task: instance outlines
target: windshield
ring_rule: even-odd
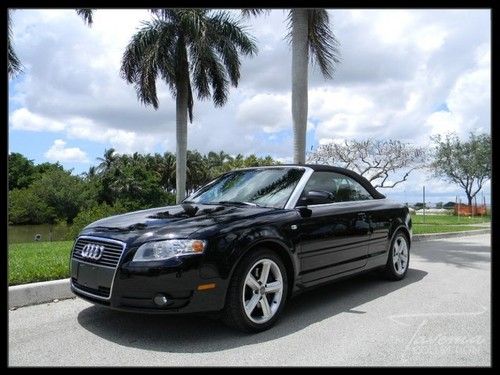
[[[187,198],[185,202],[189,202],[206,204],[235,203],[268,207],[283,208],[304,172],[304,169],[283,167],[285,168],[266,168],[239,170],[225,174],[218,179],[202,188]]]

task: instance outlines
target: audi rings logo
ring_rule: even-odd
[[[100,259],[102,255],[104,250],[104,246],[95,244],[86,244],[83,248],[81,254],[82,257],[87,259],[98,260]]]

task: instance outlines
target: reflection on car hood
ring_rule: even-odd
[[[83,232],[103,232],[109,234],[113,233],[138,232],[151,231],[158,235],[165,236],[171,234],[177,237],[186,237],[201,228],[213,225],[236,221],[236,220],[265,214],[276,209],[270,208],[246,206],[220,205],[186,204],[182,204],[133,212],[125,214],[113,216],[96,221],[86,227]]]

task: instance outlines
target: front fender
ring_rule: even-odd
[[[233,234],[233,239],[230,246],[227,246],[226,251],[227,257],[224,263],[226,265],[220,270],[222,278],[230,278],[239,262],[247,253],[260,244],[269,244],[274,248],[279,248],[281,254],[286,253],[293,267],[295,277],[298,269],[298,258],[296,254],[296,247],[294,242],[291,237],[272,226],[262,226],[260,227],[246,229],[237,234]]]

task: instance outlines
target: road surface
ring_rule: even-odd
[[[281,366],[285,365],[308,366],[387,366],[416,365],[491,366],[490,317],[490,234],[465,237],[415,242],[411,251],[410,269],[405,280],[398,282],[382,281],[377,274],[368,274],[316,289],[291,300],[278,324],[271,330],[255,335],[248,335],[230,329],[214,319],[192,316],[153,316],[118,312],[94,306],[78,298],[9,311],[9,366],[201,366],[205,365],[236,366]]]

